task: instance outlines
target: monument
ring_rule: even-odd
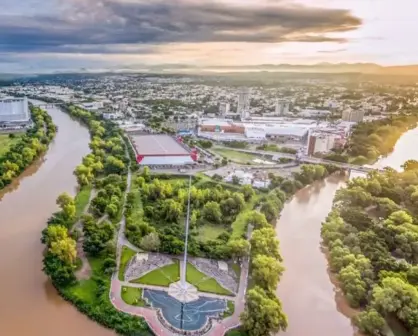
[[[189,228],[190,213],[191,191],[191,185],[192,177],[190,176],[189,180],[189,184],[188,199],[186,220],[185,227],[185,241],[183,261],[180,266],[180,281],[174,283],[169,286],[168,293],[171,296],[183,303],[186,303],[198,300],[198,291],[196,287],[186,281],[187,267],[188,242]]]

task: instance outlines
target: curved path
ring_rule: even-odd
[[[121,297],[122,287],[127,286],[143,288],[149,288],[159,290],[168,290],[165,288],[154,286],[147,286],[139,284],[133,284],[119,280],[119,272],[122,249],[123,246],[127,246],[138,252],[138,248],[130,243],[127,239],[125,235],[126,218],[124,209],[122,218],[119,224],[119,228],[117,236],[117,254],[116,252],[117,264],[116,269],[112,276],[109,297],[114,307],[120,311],[133,315],[143,317],[155,334],[159,336],[173,336],[173,332],[164,327],[160,322],[157,316],[157,311],[153,309],[129,305],[123,301]],[[213,321],[213,325],[211,329],[206,335],[213,336],[219,336],[224,335],[227,331],[240,325],[240,314],[244,311],[245,301],[245,297],[248,279],[249,265],[249,261],[247,257],[242,263],[239,287],[237,295],[234,299],[235,307],[234,313],[229,317],[224,319],[221,323],[217,321]],[[124,208],[126,202],[127,196],[131,189],[132,179],[132,170],[128,167],[127,186],[124,196]],[[232,299],[232,298],[220,295],[202,293],[202,296],[213,297],[224,299]],[[130,158],[126,147],[126,156]],[[251,234],[251,230],[249,227],[249,234]],[[130,167],[130,161],[128,166]]]
[[[86,255],[83,248],[84,236],[83,228],[83,224],[80,215],[80,217],[74,226],[72,227],[71,232],[72,233],[77,230],[81,231],[80,237],[78,237],[76,246],[78,259],[79,257],[82,262],[82,266],[75,274],[77,280],[86,280],[90,278],[92,271],[90,264]],[[96,189],[92,189],[88,202],[85,207],[83,211],[82,215],[87,213],[90,207],[91,201],[93,200],[97,193]]]

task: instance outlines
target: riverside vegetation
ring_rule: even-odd
[[[370,335],[384,335],[387,323],[397,319],[413,336],[418,335],[418,201],[418,161],[410,160],[404,164],[404,172],[398,172],[387,167],[383,173],[373,172],[362,178],[355,178],[347,183],[347,188],[339,190],[335,196],[334,207],[322,227],[322,239],[329,251],[329,260],[332,271],[336,273],[341,287],[350,305],[355,308],[360,308],[361,312],[353,320],[361,331]]]
[[[44,255],[44,271],[49,277],[63,298],[71,302],[82,312],[99,323],[123,335],[151,335],[146,323],[142,318],[123,313],[115,309],[109,300],[110,274],[114,271],[116,264],[116,252],[115,237],[116,225],[121,217],[123,201],[123,193],[126,187],[126,176],[128,160],[125,154],[125,144],[117,127],[86,111],[73,106],[67,106],[63,109],[73,117],[81,121],[89,128],[91,135],[90,147],[92,151],[75,170],[76,175],[80,188],[93,187],[98,191],[91,203],[90,213],[83,215],[77,214],[75,200],[65,193],[59,196],[57,200],[60,210],[49,219],[47,228],[42,232],[42,241],[46,246],[46,251]],[[75,273],[81,262],[90,262],[92,273],[88,279],[80,280],[76,279]],[[78,237],[83,236],[84,240],[82,246],[87,256],[87,261],[78,259],[76,246]],[[82,223],[82,232],[71,230],[77,221]],[[84,197],[85,206],[87,202]]]
[[[9,135],[10,139],[16,137],[16,141],[13,141],[8,150],[0,155],[0,190],[8,185],[17,177],[29,166],[47,150],[48,146],[56,134],[57,129],[47,112],[37,107],[31,105],[30,108],[31,115],[33,122],[33,127],[29,128],[23,136],[12,134]]]

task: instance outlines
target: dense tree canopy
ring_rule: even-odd
[[[341,287],[352,307],[367,308],[364,312],[358,315],[354,320],[362,331],[371,335],[381,335],[385,324],[384,317],[391,315],[396,317],[412,332],[418,332],[418,291],[416,286],[418,282],[418,236],[416,192],[418,185],[418,170],[414,169],[415,162],[408,162],[404,165],[407,170],[399,173],[388,168],[382,173],[373,172],[364,178],[354,178],[348,183],[347,188],[339,190],[336,194],[334,208],[323,225],[322,230],[322,237],[329,250],[329,259],[332,270],[337,273]]]
[[[369,161],[375,161],[380,155],[384,155],[390,153],[399,137],[407,130],[415,127],[418,120],[418,116],[414,114],[410,115],[402,114],[397,116],[391,116],[388,118],[376,120],[369,122],[362,122],[355,125],[348,145],[348,152],[349,156],[354,157],[357,164],[363,164]]]
[[[47,112],[37,107],[30,106],[31,116],[34,123],[33,127],[29,128],[21,138],[9,148],[7,152],[0,156],[0,189],[1,189],[11,183],[11,181],[27,168],[31,163],[43,153],[45,152],[49,144],[54,137],[57,129]]]

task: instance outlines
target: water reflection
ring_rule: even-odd
[[[24,179],[36,173],[45,160],[45,155],[43,155],[39,158],[23,172],[17,178],[13,180],[11,184],[4,188],[0,191],[0,202],[4,196],[8,193],[15,191],[19,186],[21,182]]]
[[[0,315],[1,335],[13,336],[18,335],[45,336],[73,336],[78,335],[101,336],[114,335],[114,333],[96,324],[80,313],[70,304],[60,298],[42,271],[42,253],[44,248],[40,241],[40,234],[51,214],[57,210],[56,199],[59,194],[65,191],[74,195],[77,185],[73,170],[81,161],[83,156],[89,153],[89,135],[88,130],[57,109],[48,110],[59,130],[44,157],[26,170],[15,182],[1,193],[0,210],[0,244],[2,251],[0,255],[0,267],[2,279],[0,289]]]
[[[349,336],[356,335],[349,319],[357,312],[349,307],[341,291],[337,290],[335,274],[330,273],[326,257],[321,247],[320,229],[323,222],[331,209],[334,196],[337,190],[344,186],[347,177],[336,174],[328,178],[324,181],[318,182],[298,192],[290,202],[286,203],[276,229],[280,241],[281,251],[286,269],[277,290],[277,294],[283,302],[283,308],[289,319],[289,329],[279,335],[298,336],[304,335],[315,336]],[[408,159],[418,159],[418,149],[415,145],[418,139],[418,128],[404,134],[397,143],[392,153],[375,164],[374,167],[381,168],[387,166],[400,170],[400,166]],[[350,178],[365,175],[352,172]]]

